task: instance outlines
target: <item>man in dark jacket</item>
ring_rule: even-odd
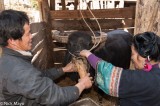
[[[52,79],[42,74],[41,71],[34,67],[31,63],[32,56],[30,52],[32,43],[32,36],[30,32],[30,28],[28,16],[24,12],[13,10],[5,10],[0,13],[0,46],[1,44],[0,53],[0,105],[23,105],[28,106],[51,105],[57,106],[62,105],[66,105],[75,101],[79,96],[83,90],[91,87],[92,85],[91,79],[88,74],[82,79],[80,79],[78,83],[74,86],[61,87],[55,84]],[[48,70],[45,75],[48,75],[53,78],[56,78],[60,76],[65,72],[69,72],[74,71],[72,67],[74,65],[72,64],[68,64],[67,66],[60,69],[53,68]]]

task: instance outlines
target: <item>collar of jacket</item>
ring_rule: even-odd
[[[18,57],[22,58],[26,60],[31,61],[31,60],[33,56],[32,55],[28,56],[30,55],[24,55],[19,52],[12,49],[6,48],[7,47],[2,47],[2,54],[5,54]]]

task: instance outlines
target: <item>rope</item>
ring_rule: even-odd
[[[76,58],[78,56],[76,56],[68,50],[69,54]]]
[[[105,32],[102,32],[101,27],[97,19],[89,7],[86,1],[87,0],[81,0],[87,4],[87,9],[88,7],[89,11],[93,17],[96,21],[98,25],[100,32],[100,37],[99,42],[97,41],[96,43],[96,39],[97,39],[95,34],[89,25],[86,21],[84,17],[80,8],[80,4],[79,2],[79,7],[80,13],[82,17],[83,20],[92,33],[95,40],[95,42],[93,46],[92,46],[90,50],[89,48],[89,51],[93,50],[95,48],[101,43],[102,39],[102,34]],[[78,57],[76,56],[68,50],[69,54],[73,56],[74,57]]]
[[[92,15],[96,21],[98,25],[100,31],[100,39],[99,39],[99,42],[97,43],[97,45],[94,46],[90,49],[90,51],[92,50],[95,48],[99,45],[102,39],[102,30],[100,25],[97,19],[89,7],[87,3],[86,0],[85,1],[87,5],[87,7]],[[95,37],[95,42],[96,42],[96,36],[94,36]],[[96,43],[95,44],[96,44]]]
[[[97,47],[100,43],[102,39],[102,32],[101,27],[97,19],[89,7],[86,1],[87,0],[81,0],[87,4],[87,8],[88,8],[91,14],[96,21],[100,30],[100,36],[99,43],[98,41],[96,45],[96,36],[93,31],[84,18],[84,17],[80,8],[80,4],[79,7],[80,13],[82,17],[83,20],[90,30],[94,36],[95,42],[91,49],[88,51],[90,51]]]

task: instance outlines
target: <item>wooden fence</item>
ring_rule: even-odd
[[[89,29],[85,23],[84,20],[85,18],[86,22],[88,23],[92,30],[97,31],[99,30],[99,28],[95,20],[96,19],[97,19],[102,29],[102,30],[106,30],[123,29],[127,30],[132,33],[133,33],[134,29],[135,13],[135,5],[128,6],[123,8],[118,8],[100,9],[92,9],[90,12],[88,7],[86,10],[78,10],[77,7],[78,3],[77,1],[79,0],[75,0],[74,5],[75,6],[74,10],[68,10],[66,9],[65,0],[63,0],[61,1],[62,5],[62,10],[55,10],[55,0],[50,0],[50,6],[49,6],[47,1],[46,0],[42,0],[39,2],[40,8],[41,6],[42,17],[43,21],[45,21],[50,24],[51,24],[51,28],[54,30],[59,30],[63,31],[70,30],[81,30],[85,31],[89,30]],[[94,18],[92,14],[94,14],[95,18]],[[84,17],[84,19],[82,18]]]
[[[122,8],[118,8],[100,9],[93,9],[90,11],[88,7],[86,10],[78,10],[78,0],[75,0],[74,6],[75,4],[74,10],[68,10],[66,9],[65,0],[61,0],[62,6],[62,10],[55,10],[55,0],[50,0],[50,7],[48,4],[48,0],[39,0],[39,5],[41,8],[42,20],[46,22],[51,29],[52,30],[57,30],[64,33],[68,31],[75,30],[90,31],[89,27],[92,29],[94,31],[98,31],[100,30],[96,20],[98,21],[100,26],[102,30],[103,31],[107,32],[108,31],[118,29],[122,29],[127,31],[133,34],[134,30],[135,12],[135,4],[133,5]],[[64,44],[61,42],[55,42],[55,40],[54,39],[53,45],[54,49],[53,47],[54,52],[58,55],[54,56],[55,64],[57,64],[57,66],[62,66],[63,58],[66,49],[65,48],[65,44]],[[91,12],[94,14],[95,18],[93,16],[91,13]],[[88,27],[86,24],[86,23],[90,26]]]
[[[85,21],[88,23],[92,30],[97,31],[99,30],[99,27],[95,19],[97,19],[100,25],[100,26],[103,30],[116,29],[126,29],[131,31],[129,32],[133,33],[135,16],[135,7],[127,7],[125,8],[121,8],[97,10],[91,10],[91,11],[94,15],[96,18],[93,17],[89,10],[64,10],[50,11],[52,27],[52,29],[57,30],[85,30],[89,30],[89,29],[85,23],[83,19],[84,16]],[[130,30],[131,28],[133,30]],[[80,14],[82,13],[83,15]]]

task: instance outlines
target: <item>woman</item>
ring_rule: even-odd
[[[96,82],[99,88],[103,90],[106,94],[108,94],[112,96],[119,97],[119,101],[121,106],[160,106],[160,71],[159,67],[160,55],[159,51],[160,47],[160,37],[158,36],[152,32],[146,32],[139,34],[135,35],[133,39],[133,43],[131,47],[132,49],[132,56],[131,56],[133,63],[135,67],[135,70],[128,70],[112,65],[112,64],[97,57],[90,52],[86,50],[81,51],[80,54],[81,56],[85,56],[96,71]],[[136,71],[139,70],[141,71]]]

